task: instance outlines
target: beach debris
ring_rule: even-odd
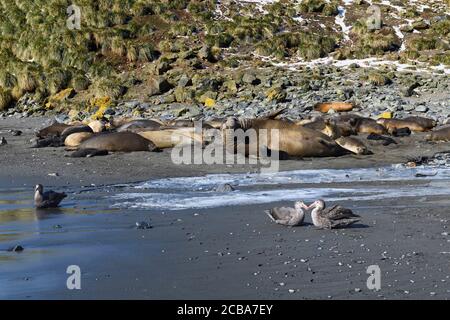
[[[6,141],[5,137],[1,137],[0,140],[0,146],[8,144],[7,143],[7,139]]]
[[[221,184],[217,186],[214,190],[216,192],[220,192],[222,193],[227,192],[231,192],[235,190],[235,189],[231,184],[225,183],[226,184]]]
[[[154,227],[147,222],[143,221],[140,222],[136,222],[136,229],[144,230],[153,228]]]
[[[304,220],[305,214],[304,209],[307,209],[307,207],[301,200],[295,203],[294,208],[288,207],[276,207],[265,211],[271,220],[278,224],[286,226],[298,226],[302,224]]]
[[[7,251],[12,252],[21,252],[25,249],[20,245],[15,245],[15,246],[8,249]]]
[[[47,208],[51,208],[58,207],[61,201],[67,196],[64,192],[62,193],[55,192],[51,190],[49,191],[43,192],[44,188],[41,184],[37,184],[35,187],[35,193],[34,197],[35,207],[40,209]]]

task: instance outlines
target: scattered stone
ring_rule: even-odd
[[[154,227],[147,222],[143,221],[140,222],[136,222],[136,229],[142,229],[140,230],[150,229]]]
[[[235,190],[234,187],[227,183],[217,186],[214,190],[216,192],[220,192],[222,193],[227,192],[231,192]]]
[[[21,252],[25,249],[20,245],[16,245],[16,246],[10,248],[6,251],[13,252]]]

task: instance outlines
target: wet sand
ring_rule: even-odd
[[[315,230],[308,216],[306,226],[286,228],[273,224],[264,213],[264,209],[292,203],[284,202],[172,211],[112,208],[111,195],[119,191],[110,187],[81,187],[93,184],[98,186],[176,176],[199,176],[215,172],[223,173],[257,171],[253,166],[176,166],[170,163],[170,152],[119,154],[89,159],[64,158],[64,149],[28,149],[28,141],[43,119],[0,120],[0,134],[8,139],[8,145],[0,147],[0,208],[0,295],[2,299],[142,298],[147,299],[450,299],[450,278],[449,199],[447,195],[428,195],[381,200],[339,201],[363,217],[361,223],[342,231]],[[421,143],[419,136],[397,139],[400,145],[385,147],[373,145],[374,156],[288,161],[281,163],[281,170],[371,167],[403,162],[410,156],[430,155],[437,151],[448,149],[450,145]],[[72,193],[59,211],[36,212],[32,207],[32,187],[37,181]],[[382,188],[409,187],[413,190],[433,185],[428,178],[406,181],[382,181],[370,184]],[[82,272],[82,290],[67,290],[66,284],[68,265],[79,265]],[[371,291],[366,286],[366,268],[377,264],[381,270],[381,291]],[[10,137],[4,130],[18,127],[24,129],[24,136]],[[135,228],[135,222],[148,221],[154,228],[141,230]],[[22,252],[9,252],[5,250],[19,243],[26,249]],[[345,185],[330,183],[328,187],[345,187]],[[450,185],[449,180],[442,180],[441,186]],[[59,173],[56,177],[48,173]]]

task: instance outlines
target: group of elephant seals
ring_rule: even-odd
[[[103,133],[97,134],[88,139],[84,141],[79,145],[79,149],[90,149],[105,150],[113,152],[123,152],[146,151],[157,151],[157,148],[155,144],[149,140],[146,139],[138,134],[131,132],[113,132],[111,133]]]
[[[227,119],[223,127],[223,132],[227,147],[229,148],[231,143],[236,142],[229,135],[233,131],[239,129],[246,131],[250,129],[254,129],[259,137],[259,130],[264,129],[268,131],[266,141],[257,141],[258,148],[265,147],[270,150],[285,153],[292,157],[317,157],[340,156],[348,153],[348,151],[340,146],[331,138],[321,132],[285,121],[269,119],[237,119],[232,117]],[[278,129],[278,141],[272,141],[272,135],[271,130]],[[236,150],[235,144],[231,150]]]

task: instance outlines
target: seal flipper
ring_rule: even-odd
[[[107,150],[95,149],[91,148],[87,148],[85,149],[80,149],[74,152],[69,156],[71,157],[78,158],[85,157],[102,156],[107,155],[109,154]]]

